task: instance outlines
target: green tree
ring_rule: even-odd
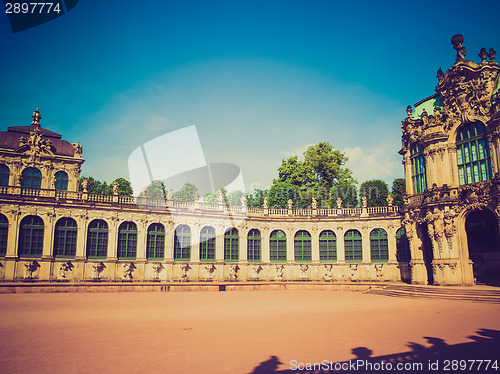
[[[381,180],[370,180],[362,183],[360,187],[360,197],[367,197],[367,207],[384,206],[388,205],[387,199],[388,195],[388,188],[387,183]]]
[[[158,180],[154,180],[147,186],[145,195],[143,197],[158,199],[165,199],[166,197],[165,187],[163,182]],[[142,197],[142,193],[141,191],[141,195]]]
[[[245,196],[245,194],[243,191],[239,190],[235,191],[233,191],[228,194],[227,197],[227,198],[229,205],[241,205],[241,197]]]
[[[79,191],[83,191],[82,183],[85,179],[88,181],[87,192],[95,194],[106,194],[108,193],[107,188],[107,184],[95,179],[92,177],[81,176],[79,180]]]
[[[130,182],[124,178],[117,178],[111,184],[107,186],[107,190],[108,194],[113,194],[113,185],[115,182],[119,184],[118,189],[118,195],[123,196],[132,196],[133,191]]]
[[[226,189],[225,188],[221,188],[221,189],[215,191],[211,193],[208,193],[204,195],[203,200],[208,203],[215,204],[219,204],[219,196],[221,191],[223,195],[223,204],[228,204],[228,194]]]
[[[342,181],[344,182],[337,183],[331,190],[329,205],[331,208],[337,207],[337,200],[339,197],[342,201],[341,206],[346,208],[358,206],[358,192],[355,184],[347,181]]]
[[[304,208],[311,206],[312,198],[316,199],[319,207],[323,207],[336,206],[336,198],[341,196],[344,206],[357,205],[356,181],[352,176],[352,171],[345,166],[348,161],[348,157],[341,151],[335,150],[333,146],[326,142],[322,142],[311,146],[303,153],[304,157],[304,161],[299,161],[297,156],[293,156],[283,161],[278,170],[278,178],[273,181],[273,183],[283,182],[291,184],[299,188],[300,192],[300,199],[293,200],[297,205]]]
[[[301,199],[300,191],[298,187],[292,184],[284,182],[275,182],[271,187],[267,196],[268,200],[268,208],[288,208],[288,200],[291,199],[294,203],[294,207],[299,206]]]
[[[406,186],[405,179],[403,178],[398,178],[393,181],[391,194],[394,199],[393,204],[394,205],[402,207],[404,203],[403,195],[406,193]]]
[[[197,190],[196,186],[190,183],[185,183],[181,190],[177,191],[173,194],[173,199],[177,201],[195,201],[195,194]]]
[[[247,202],[247,206],[250,207],[254,207],[256,208],[263,207],[264,203],[264,199],[268,194],[268,190],[265,190],[255,189],[253,193],[248,193],[246,194]]]

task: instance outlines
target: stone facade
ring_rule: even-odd
[[[500,268],[500,245],[498,236],[500,165],[500,100],[498,96],[500,66],[495,60],[495,51],[491,48],[488,53],[484,47],[479,53],[480,63],[465,60],[466,54],[462,35],[455,35],[451,41],[458,54],[455,64],[444,74],[440,68],[437,75],[438,81],[435,94],[407,108],[407,116],[402,125],[402,150],[407,193],[404,223],[411,248],[412,281],[416,283],[451,284],[473,284],[478,278],[486,280],[496,277]]]

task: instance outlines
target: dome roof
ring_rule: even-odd
[[[33,131],[38,130],[43,139],[51,141],[51,149],[55,156],[56,155],[75,157],[75,150],[71,143],[62,139],[61,135],[46,129],[42,128],[39,121],[41,118],[38,108],[33,114],[33,123],[29,126],[18,126],[8,127],[8,130],[0,132],[0,148],[5,148],[11,150],[16,150],[20,145],[20,137],[28,138]]]

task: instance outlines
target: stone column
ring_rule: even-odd
[[[76,260],[86,260],[86,245],[88,217],[82,213],[81,215],[77,217],[77,233]]]
[[[388,261],[391,262],[397,262],[397,248],[396,233],[398,228],[393,227],[389,227],[385,230],[387,230],[388,240],[388,254],[389,256]]]
[[[168,262],[172,262],[174,257],[174,238],[175,228],[173,224],[173,222],[167,222],[169,221],[165,222],[160,222],[164,225],[165,229],[165,260]]]
[[[318,229],[312,229],[310,233],[311,233],[311,247],[312,255],[311,260],[312,258],[312,263],[319,263],[320,261],[319,237],[320,231],[319,229]]]
[[[197,224],[191,226],[191,251],[190,258],[191,262],[200,262],[200,246],[199,239],[201,227]],[[216,242],[217,244],[217,240],[216,238]]]
[[[345,263],[345,255],[344,236],[344,232],[343,228],[339,227],[336,231],[335,229],[334,232],[336,236],[337,258],[337,263]]]
[[[50,259],[53,257],[52,248],[55,227],[55,223],[56,219],[55,213],[48,212],[45,219],[43,219],[44,223],[44,235],[43,244],[42,259]]]
[[[108,239],[107,258],[108,260],[115,261],[117,260],[117,251],[118,235],[118,231],[119,223],[118,218],[114,217],[109,221],[105,221],[108,223]]]
[[[270,232],[271,230],[267,228],[263,228],[261,231],[261,262],[264,263],[269,263],[270,261],[270,248],[269,244],[270,240]]]
[[[243,228],[239,230],[239,243],[238,241],[239,247],[239,261],[242,262],[247,262],[248,258],[247,253],[247,243],[248,229],[243,229]]]
[[[216,227],[216,239],[215,237],[216,245],[215,258],[216,262],[224,262],[224,227],[222,226],[218,226],[220,227]]]
[[[291,229],[287,229],[285,230],[284,230],[286,237],[287,259],[287,263],[295,263],[294,250],[294,238],[292,234],[292,230]]]
[[[136,257],[137,261],[146,261],[146,257],[147,235],[147,229],[148,223],[145,219],[144,221],[139,221],[139,224],[137,224],[137,250]]]
[[[362,262],[365,263],[369,263],[371,262],[370,243],[370,239],[369,235],[371,229],[367,227],[363,227],[360,231],[361,231],[362,239],[362,258],[363,256]]]

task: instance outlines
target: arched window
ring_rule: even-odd
[[[412,171],[412,179],[414,191],[414,194],[418,194],[424,192],[427,187],[425,162],[424,158],[423,149],[417,142],[411,149],[410,156]]]
[[[480,122],[465,124],[457,135],[456,144],[457,161],[458,167],[459,184],[461,185],[479,182],[491,179],[492,174],[489,145],[484,125]]]
[[[174,235],[174,260],[186,261],[190,261],[191,238],[191,234],[190,227],[186,225],[179,225],[176,229]]]
[[[40,171],[38,169],[31,167],[24,169],[22,173],[22,187],[27,188],[37,188],[37,189],[41,188],[42,175]]]
[[[215,228],[207,226],[202,229],[200,235],[200,260],[205,261],[210,261],[215,260],[215,245],[216,247],[215,238]]]
[[[76,255],[77,227],[77,224],[75,220],[71,218],[66,217],[58,220],[55,227],[54,244],[54,257],[70,258],[74,258]]]
[[[36,216],[28,216],[22,219],[20,226],[19,241],[19,257],[41,257],[43,250],[44,226],[44,222],[40,217]]]
[[[336,261],[337,259],[336,241],[336,237],[333,231],[329,230],[321,231],[319,238],[320,261],[330,262],[328,261]]]
[[[239,234],[237,228],[232,228],[225,231],[224,242],[224,257],[225,261],[239,261]]]
[[[55,173],[55,183],[54,185],[56,190],[62,190],[66,191],[68,188],[68,174],[63,171],[59,171]]]
[[[411,254],[409,245],[409,241],[407,237],[405,228],[403,227],[402,227],[397,231],[396,236],[396,242],[397,250],[396,254],[398,263],[399,262],[410,262],[411,258]]]
[[[294,239],[294,255],[295,261],[302,262],[307,262],[311,261],[311,238],[310,233],[304,230],[296,232]]]
[[[118,259],[136,259],[137,241],[137,228],[135,223],[127,221],[122,223],[119,227],[118,234],[118,240],[117,255]]]
[[[345,260],[347,262],[362,262],[362,238],[361,233],[357,230],[349,230],[345,233],[344,238]]]
[[[163,225],[159,223],[153,223],[148,227],[147,238],[146,258],[150,261],[155,259],[156,261],[164,259],[165,237],[165,230]]]
[[[108,235],[108,227],[107,223],[103,220],[94,220],[88,225],[87,242],[87,257],[91,259],[102,259],[107,257]]]
[[[370,238],[371,262],[384,262],[388,261],[388,245],[387,232],[383,229],[377,228],[372,230],[370,234]]]
[[[10,171],[8,167],[6,165],[2,164],[0,166],[0,186],[8,186],[9,184]]]
[[[247,258],[249,262],[257,262],[261,261],[261,236],[260,231],[256,229],[252,229],[248,234],[247,241]]]
[[[6,216],[2,214],[0,214],[0,257],[4,257],[6,255],[7,247],[8,231],[9,225],[8,220]]]
[[[276,230],[271,233],[270,240],[270,260],[277,262],[285,262],[287,259],[286,236],[284,232],[280,230]]]

